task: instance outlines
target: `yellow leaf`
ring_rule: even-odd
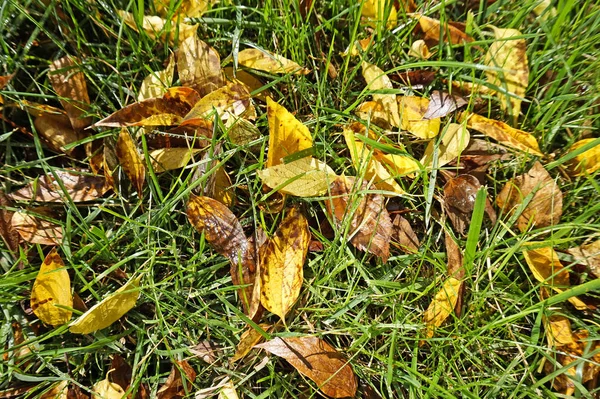
[[[417,40],[413,42],[409,51],[409,56],[412,56],[420,59],[425,60],[429,59],[432,55],[427,45],[424,40]]]
[[[138,102],[152,98],[159,98],[163,96],[171,85],[173,80],[174,74],[175,63],[172,55],[171,54],[167,67],[163,70],[157,71],[152,73],[145,78],[140,87],[137,99]]]
[[[460,280],[450,276],[444,283],[443,287],[436,294],[433,300],[425,312],[423,317],[424,321],[427,326],[427,338],[431,338],[434,334],[435,328],[440,326],[454,310],[459,296],[460,287],[462,283]]]
[[[107,378],[98,382],[92,387],[92,391],[98,398],[107,399],[121,399],[125,396],[125,392],[122,387],[115,383],[110,382]]]
[[[253,347],[263,341],[264,337],[252,326],[248,326],[240,338],[240,340],[236,348],[236,352],[228,362],[233,363],[241,359],[246,356]],[[269,331],[272,326],[268,324],[263,324],[258,325],[265,331]]]
[[[447,42],[451,44],[460,44],[473,41],[473,39],[464,32],[451,24],[442,25],[439,20],[427,17],[421,14],[416,13],[416,14],[411,15],[417,18],[421,29],[424,33],[425,39],[439,43],[440,37],[442,38],[443,42]]]
[[[190,25],[183,23],[177,24],[171,21],[162,18],[158,16],[143,16],[141,29],[152,39],[160,39],[164,40],[168,38],[170,44],[174,44],[176,36],[181,40],[196,34],[198,25]],[[140,28],[137,24],[133,14],[119,9],[117,12],[120,18],[130,27],[137,32],[140,32]]]
[[[215,172],[214,183],[214,187],[212,197],[218,201],[229,207],[233,206],[235,199],[233,191],[230,189],[232,185],[231,180],[224,167],[219,167]]]
[[[234,83],[225,86],[213,91],[199,100],[184,118],[180,125],[192,125],[197,123],[198,119],[205,120],[215,111],[223,121],[229,119],[230,115],[238,116],[245,112],[250,107],[250,94],[246,86],[242,83]]]
[[[84,135],[75,131],[72,127],[71,120],[64,114],[42,113],[34,119],[34,125],[38,134],[44,138],[51,148],[58,152],[63,152],[71,156],[75,155],[76,148],[66,149],[66,146],[84,138]]]
[[[225,85],[222,74],[220,57],[216,50],[200,39],[195,34],[180,42],[179,48],[177,52],[177,61],[178,73],[182,86],[192,87],[203,96]]]
[[[267,161],[267,168],[277,165],[282,164],[282,158],[300,151],[311,148],[313,144],[311,135],[307,127],[295,118],[286,108],[272,100],[271,98],[267,98],[267,113],[269,128],[269,147]]]
[[[303,281],[303,268],[308,251],[311,235],[306,218],[297,208],[291,208],[272,239],[268,241],[261,253],[260,277],[261,283],[261,303],[268,310],[277,315],[283,320],[299,296]]]
[[[162,148],[150,152],[149,156],[152,168],[156,173],[160,173],[175,169],[182,168],[188,164],[195,154],[203,150],[200,149],[189,148]]]
[[[388,29],[392,29],[398,24],[397,11],[394,5],[394,1],[384,0],[365,0],[362,4],[361,14],[369,26],[376,27],[379,22]],[[389,12],[386,19],[386,11],[389,10]],[[360,3],[363,0],[359,0]]]
[[[229,380],[222,386],[217,399],[239,399],[239,397],[235,389],[233,382]]]
[[[600,146],[598,144],[588,150],[581,153],[566,163],[570,176],[582,176],[588,174],[590,175],[600,169]],[[593,138],[581,140],[573,144],[568,152],[570,153],[597,139]]]
[[[518,30],[512,29],[500,29],[493,26],[496,41],[492,43],[485,57],[485,65],[501,70],[486,70],[487,81],[501,89],[505,89],[507,93],[497,92],[500,101],[500,105],[503,110],[509,110],[515,122],[520,113],[521,107],[521,98],[525,96],[528,83],[529,73],[525,39],[516,39],[514,38],[523,35]]]
[[[238,80],[245,84],[248,88],[250,92],[254,92],[264,87],[264,83],[256,77],[250,73],[241,69],[237,69],[234,73],[234,68],[230,66],[223,68],[223,72],[227,80],[232,81]],[[256,97],[266,102],[266,98],[270,96],[270,92],[267,88],[259,92]]]
[[[41,266],[33,286],[30,300],[32,309],[34,313],[43,323],[55,326],[63,324],[67,322],[71,319],[73,302],[71,291],[71,284],[69,275],[61,258],[58,254],[55,247],[46,257]],[[64,305],[67,309],[59,307]]]
[[[540,282],[550,285],[550,288],[561,294],[566,289],[570,288],[569,275],[568,269],[565,269],[558,258],[558,255],[553,248],[548,246],[529,250],[523,250],[523,255],[535,278]],[[588,309],[586,304],[576,297],[570,297],[568,300],[579,310],[584,310]]]
[[[468,130],[463,125],[454,123],[450,123],[444,131],[438,146],[437,156],[438,160],[437,167],[442,167],[457,158],[468,145],[470,140],[470,135]],[[434,163],[434,154],[436,145],[435,140],[431,140],[426,148],[422,162],[425,167],[432,167]]]
[[[397,176],[413,176],[415,172],[421,171],[421,167],[418,162],[409,156],[394,154],[387,154],[375,149],[373,155],[377,161],[381,162],[391,173]]]
[[[390,79],[381,69],[374,65],[363,61],[362,66],[362,73],[364,78],[367,83],[367,87],[370,91],[389,90],[394,88]],[[388,124],[394,127],[400,127],[400,115],[398,105],[395,94],[372,94],[373,102],[380,104],[384,114],[386,114],[385,119]]]
[[[305,68],[304,68],[295,62],[276,54],[271,53],[266,51],[252,48],[242,50],[238,54],[238,64],[250,68],[272,73],[285,74],[289,73],[298,74],[307,74],[311,71]]]
[[[544,318],[547,339],[550,347],[558,347],[573,344],[575,341],[569,319],[563,316],[557,315],[553,315],[548,319]]]
[[[440,126],[441,122],[440,118],[430,119],[423,119],[423,117],[427,112],[430,100],[426,98],[411,96],[398,96],[397,99],[401,116],[401,129],[405,130],[422,139],[429,139],[435,137],[439,134]]]
[[[329,185],[336,176],[335,172],[325,163],[311,157],[307,157],[285,164],[281,164],[257,172],[264,184],[284,194],[302,197],[312,197],[322,195],[327,192]]]
[[[217,3],[219,0],[184,0],[180,2],[174,3],[178,5],[172,17],[177,20],[177,16],[192,18],[199,18],[207,11],[211,5]],[[168,15],[171,10],[171,4],[174,4],[169,0],[156,0],[154,3],[156,11],[161,15],[165,17]]]
[[[126,128],[122,128],[120,132],[116,146],[116,154],[123,170],[135,187],[140,199],[143,197],[143,188],[145,181],[145,165],[142,158],[137,150],[134,142]]]
[[[467,127],[478,131],[498,141],[502,144],[537,156],[544,156],[541,152],[537,141],[534,136],[529,133],[512,127],[500,121],[486,118],[477,114],[468,114],[465,113],[461,114],[461,121],[467,120]]]
[[[132,279],[112,294],[88,310],[70,325],[70,332],[80,334],[88,334],[106,328],[118,320],[130,310],[134,307],[139,295],[139,283],[142,277],[142,276]]]
[[[545,21],[549,18],[553,18],[557,15],[557,11],[555,7],[552,7],[552,0],[541,0],[536,6],[533,10],[534,13],[539,16],[541,21]]]

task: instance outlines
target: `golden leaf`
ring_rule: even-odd
[[[304,68],[295,62],[276,54],[271,53],[266,51],[252,48],[242,50],[238,54],[238,64],[246,67],[271,73],[285,74],[289,73],[296,74],[307,74],[311,71],[305,68]]]
[[[261,264],[260,270],[261,288],[261,303],[268,310],[277,315],[285,322],[285,317],[299,296],[303,281],[303,268],[308,251],[311,235],[306,218],[297,208],[291,208],[276,232],[274,237],[267,242],[260,256]]]
[[[359,3],[362,3],[361,15],[366,21],[369,26],[376,27],[380,23],[388,29],[393,29],[398,23],[397,11],[394,6],[394,2],[389,0],[360,0]],[[389,11],[386,19],[386,11],[389,10]]]
[[[139,296],[139,284],[142,276],[130,279],[126,284],[100,302],[95,305],[82,315],[70,325],[70,332],[78,334],[88,334],[106,328],[118,320],[134,307]]]
[[[436,43],[440,43],[440,37],[444,43],[445,42],[455,45],[474,41],[471,37],[461,30],[451,24],[447,23],[443,26],[440,21],[417,13],[412,15],[413,17],[418,18],[419,25],[425,36],[425,39]]]
[[[462,122],[466,119],[467,123],[467,127],[478,131],[498,141],[502,144],[537,156],[544,156],[541,152],[537,141],[534,136],[529,133],[511,127],[503,122],[491,119],[475,114],[469,114],[463,113],[461,117]]]
[[[63,236],[63,229],[61,225],[33,215],[38,214],[45,216],[51,216],[46,208],[31,209],[29,213],[19,212],[14,213],[11,222],[12,226],[18,233],[24,241],[45,245],[58,245],[62,242]]]
[[[37,317],[44,323],[54,326],[61,325],[68,322],[71,318],[72,314],[73,298],[71,292],[71,283],[69,275],[61,258],[57,252],[55,247],[44,259],[32,288],[30,301],[31,303],[31,308]]]
[[[178,6],[172,16],[175,20],[177,16],[191,18],[199,18],[207,11],[212,4],[218,3],[218,0],[185,0],[176,3]],[[170,0],[155,0],[154,3],[157,12],[165,18],[171,10],[171,4]]]
[[[199,100],[184,118],[181,125],[193,125],[199,120],[206,120],[211,113],[215,112],[220,116],[222,120],[227,120],[230,115],[238,116],[244,113],[250,106],[250,94],[246,86],[241,83],[229,84],[210,93]]]
[[[171,170],[182,168],[188,164],[195,154],[201,151],[201,149],[189,148],[162,148],[149,152],[149,156],[152,168],[156,173],[160,173]]]
[[[418,137],[424,139],[430,139],[437,136],[439,133],[441,121],[440,118],[430,119],[424,119],[424,116],[427,112],[430,101],[429,99],[415,96],[398,96],[397,99],[401,116],[401,129],[406,130]]]
[[[222,69],[225,76],[228,81],[233,82],[237,80],[245,84],[250,92],[254,92],[261,89],[265,86],[261,80],[250,73],[244,70],[240,69],[234,71],[234,67],[229,66]],[[261,92],[255,96],[266,102],[266,98],[270,96],[270,91],[267,89],[259,91]]]
[[[275,338],[267,342],[255,346],[285,359],[302,374],[313,380],[324,394],[333,398],[341,398],[354,397],[358,386],[356,377],[350,365],[345,357],[324,341],[316,337],[306,336],[304,337]]]
[[[546,335],[548,343],[550,347],[557,347],[569,345],[575,342],[569,319],[563,316],[558,315],[554,315],[547,319],[544,317],[544,322],[546,330]]]
[[[302,197],[311,197],[323,195],[327,190],[331,182],[336,176],[335,172],[325,163],[311,157],[307,157],[286,164],[282,164],[258,171],[258,175],[265,185],[285,194]]]
[[[540,282],[547,284],[556,292],[561,293],[570,288],[569,273],[568,269],[565,269],[559,259],[557,254],[552,247],[548,246],[535,249],[523,250],[523,254],[526,261],[535,278]],[[587,305],[578,298],[573,296],[568,299],[578,310],[584,310],[588,309]],[[530,243],[530,245],[535,243]]]
[[[222,386],[219,392],[218,398],[216,399],[239,399],[239,397],[232,381],[229,380]]]
[[[96,383],[92,388],[92,392],[99,397],[105,399],[121,399],[126,396],[124,391],[118,384],[110,382],[107,378]]]
[[[153,98],[159,98],[163,96],[171,85],[174,77],[175,63],[172,54],[169,58],[167,67],[163,70],[153,72],[144,79],[140,87],[137,99],[138,102]]]
[[[254,327],[248,326],[246,330],[242,334],[239,342],[236,348],[236,351],[232,357],[228,362],[233,363],[241,359],[247,355],[253,347],[263,341],[264,339],[263,335],[258,332]],[[258,326],[265,331],[269,331],[272,326],[268,324],[261,324]]]
[[[38,398],[41,399],[69,399],[68,390],[69,381],[65,380],[56,383],[48,390],[42,393]]]
[[[177,52],[177,60],[178,72],[181,83],[181,85],[193,88],[203,97],[224,85],[223,75],[221,71],[221,63],[219,54],[213,48],[197,37],[197,35],[193,35],[180,42],[179,48]]]
[[[138,152],[134,142],[126,128],[122,128],[120,132],[115,150],[118,159],[124,172],[132,182],[138,193],[139,198],[142,199],[143,195],[143,188],[145,181],[145,177],[146,173],[145,166],[143,159]]]
[[[413,177],[415,172],[422,170],[420,164],[413,158],[407,155],[387,154],[375,149],[373,152],[373,156],[388,169],[388,171],[397,177],[402,176],[406,176]]]
[[[184,360],[173,365],[171,372],[166,381],[159,389],[156,395],[156,399],[176,399],[186,397],[193,387],[193,382],[195,379],[197,374],[195,370],[190,366],[188,362]]]
[[[420,59],[425,60],[429,59],[432,55],[432,53],[430,52],[428,47],[424,40],[417,40],[413,42],[409,51],[409,56],[412,56]]]
[[[371,91],[387,90],[394,89],[390,79],[381,69],[374,65],[363,61],[362,66],[362,74],[367,84],[367,88]],[[396,127],[400,127],[400,115],[398,105],[395,94],[374,94],[372,96],[373,102],[380,105],[382,112],[385,116],[385,121],[391,126]]]
[[[222,166],[215,171],[213,188],[211,197],[229,207],[233,206],[235,199],[233,191],[231,189],[232,184],[231,180],[224,167]]]
[[[437,158],[438,156],[437,168],[442,167],[457,158],[468,145],[470,140],[470,135],[468,130],[463,125],[454,123],[450,123],[444,130],[439,143],[437,146]],[[425,150],[423,160],[421,161],[424,166],[431,168],[434,164],[434,158],[436,146],[435,140],[431,140]]]
[[[493,85],[506,90],[507,93],[496,92],[500,101],[500,105],[503,110],[509,110],[515,122],[520,113],[521,107],[521,98],[525,96],[528,85],[529,74],[528,61],[526,51],[526,43],[525,39],[516,39],[514,38],[523,35],[518,30],[512,29],[500,29],[493,26],[496,41],[492,43],[485,57],[485,65],[501,70],[486,70],[487,80]]]
[[[600,145],[598,144],[586,151],[582,152],[566,163],[570,176],[582,176],[588,174],[590,175],[600,169]],[[568,152],[570,153],[597,139],[592,138],[581,140],[573,144]]]
[[[75,131],[68,116],[62,114],[42,113],[34,119],[34,126],[37,132],[50,146],[54,150],[58,152],[62,152],[68,155],[73,156],[76,150],[75,148],[68,149],[67,151],[66,146],[76,142],[84,138],[84,135]]]
[[[90,109],[90,101],[84,74],[82,72],[77,59],[66,56],[55,61],[51,64],[48,76],[54,90],[60,98],[61,104],[66,111],[71,122],[72,128],[76,131],[80,131],[87,127],[91,124],[91,117],[82,117]]]
[[[311,135],[307,127],[295,118],[286,108],[267,97],[267,113],[269,128],[269,147],[267,159],[267,168],[277,165],[282,164],[282,158],[300,151],[311,148],[313,144]]]
[[[436,294],[423,316],[423,320],[427,326],[427,338],[433,337],[435,328],[440,326],[454,310],[457,302],[462,281],[453,277],[449,277],[444,283],[441,289]]]
[[[190,36],[195,35],[199,25],[191,25],[183,23],[176,24],[176,23],[169,20],[166,20],[158,16],[144,16],[142,22],[142,26],[139,27],[133,14],[122,10],[117,10],[119,17],[131,28],[137,32],[140,32],[140,28],[151,38],[164,40],[168,38],[170,44],[174,44],[177,37],[182,40]]]

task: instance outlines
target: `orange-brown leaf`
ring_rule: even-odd
[[[61,105],[66,110],[74,130],[78,132],[91,124],[91,117],[82,117],[90,109],[90,101],[85,78],[77,59],[66,56],[55,61],[51,64],[48,76],[54,90],[60,98]]]
[[[600,240],[593,241],[594,242],[569,249],[568,252],[574,257],[576,261],[585,265],[586,265],[589,270],[596,278],[600,278]]]
[[[48,217],[52,214],[45,208],[35,208],[28,213],[22,212],[15,212],[12,218],[12,226],[19,234],[23,240],[32,243],[36,243],[44,245],[58,245],[62,242],[63,236],[63,230],[61,225],[34,215],[39,214]]]
[[[277,338],[255,346],[285,359],[302,374],[314,381],[325,395],[335,398],[355,397],[357,388],[357,380],[352,368],[343,355],[338,352],[326,342],[316,337],[308,336],[304,337]]]
[[[441,25],[441,21],[427,17],[421,14],[414,14],[414,18],[418,18],[419,25],[425,36],[425,40],[429,40],[436,43],[442,42],[446,42],[452,44],[460,44],[473,41],[473,39],[463,31],[452,25],[447,23],[445,25]]]
[[[83,138],[83,134],[76,132],[73,128],[70,120],[68,116],[62,114],[42,113],[34,119],[34,126],[39,135],[50,145],[52,149],[58,152],[63,152],[69,155],[73,154],[75,149],[73,148],[67,150],[65,147]]]
[[[455,177],[449,180],[444,187],[444,208],[456,231],[460,234],[464,234],[466,228],[470,226],[470,223],[477,193],[482,187],[477,178],[468,174]],[[496,214],[488,198],[486,198],[486,205],[485,210],[493,224],[496,220]]]
[[[177,399],[185,397],[189,395],[193,386],[193,382],[196,377],[196,371],[191,367],[187,361],[181,361],[173,365],[171,372],[166,381],[157,392],[156,399]]]
[[[258,332],[254,327],[248,326],[246,330],[242,334],[239,342],[236,348],[236,351],[232,357],[228,362],[233,363],[241,359],[246,356],[253,347],[263,341],[264,339],[263,335]],[[271,325],[267,324],[260,324],[259,327],[268,332],[272,327]]]
[[[109,189],[106,184],[105,178],[101,176],[77,174],[76,171],[68,171],[54,171],[54,174],[43,175],[38,177],[37,180],[31,183],[19,190],[8,195],[8,197],[14,200],[26,201],[49,202],[67,202],[69,197],[74,202],[81,202],[94,200],[99,198]],[[55,175],[64,186],[67,192],[63,191],[58,181],[56,180]]]
[[[392,238],[397,244],[401,250],[407,253],[417,253],[419,248],[420,244],[419,240],[408,220],[401,216],[402,215],[397,215],[394,220],[392,225],[393,227]]]
[[[123,128],[120,132],[115,150],[118,159],[124,171],[135,187],[140,199],[142,198],[146,172],[145,165],[141,156],[139,153],[131,136],[127,130]]]

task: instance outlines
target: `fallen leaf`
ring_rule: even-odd
[[[463,125],[454,123],[450,123],[444,130],[439,144],[436,146],[435,140],[431,140],[425,150],[423,158],[421,162],[425,167],[433,167],[435,154],[437,156],[437,167],[439,168],[449,163],[460,156],[463,150],[468,146],[470,139],[470,135],[468,130]],[[435,152],[437,146],[437,155]]]
[[[203,97],[209,93],[225,85],[221,68],[221,62],[219,54],[213,48],[197,37],[197,35],[193,35],[181,41],[177,53],[177,67],[181,85],[193,88]]]
[[[217,344],[209,340],[205,340],[192,347],[188,348],[191,353],[195,356],[201,358],[205,362],[209,364],[215,363],[218,359],[216,356],[217,352],[222,351],[222,348]]]
[[[137,150],[136,146],[127,129],[122,128],[118,138],[116,148],[115,148],[117,157],[123,170],[135,187],[140,200],[143,198],[143,189],[146,175],[145,164],[143,159]]]
[[[96,123],[92,126],[117,127],[140,126],[171,126],[180,124],[183,119],[201,99],[199,94],[194,89],[183,87],[174,87],[168,89],[166,93],[160,98],[153,98],[141,101],[127,106]]]
[[[503,122],[491,119],[475,114],[467,114],[463,113],[461,119],[463,122],[466,118],[467,127],[478,131],[489,137],[490,137],[507,146],[513,148],[538,156],[543,156],[538,145],[537,141],[534,136],[529,133],[511,127]]]
[[[234,67],[229,66],[222,69],[223,73],[228,81],[232,82],[239,81],[245,84],[250,92],[261,91],[255,96],[258,98],[266,102],[267,97],[271,96],[271,92],[267,89],[261,90],[265,85],[261,80],[245,70],[239,69],[234,70]]]
[[[122,317],[134,307],[139,296],[139,284],[142,276],[132,279],[116,291],[108,296],[88,310],[70,325],[70,332],[78,334],[89,334],[107,327],[111,325]]]
[[[236,216],[223,204],[209,197],[191,195],[187,205],[187,215],[190,222],[199,232],[204,233],[206,240],[222,255],[230,261],[232,281],[236,285],[250,285],[240,291],[240,298],[247,314],[253,316],[256,311],[253,291],[255,282],[256,266],[252,250],[244,233],[241,225]]]
[[[215,171],[214,178],[212,188],[212,192],[206,192],[206,195],[211,197],[229,207],[233,206],[235,199],[233,191],[231,190],[232,182],[224,167],[220,167]]]
[[[229,127],[227,133],[228,138],[232,143],[236,145],[243,146],[247,145],[253,141],[257,140],[262,137],[260,130],[251,122],[242,118],[237,118]]]
[[[566,164],[568,171],[571,176],[578,176],[591,175],[595,172],[600,169],[600,145],[597,145],[579,154],[567,162]],[[573,152],[596,139],[593,138],[581,140],[573,144],[569,150],[568,154]]]
[[[385,0],[366,0],[358,2],[362,4],[361,15],[369,26],[376,28],[379,23],[387,29],[393,29],[398,23],[397,11],[393,1]]]
[[[211,5],[218,3],[218,0],[185,0],[177,3],[177,7],[175,9],[171,8],[171,4],[169,0],[155,0],[154,3],[156,11],[164,17],[168,16],[170,12],[174,12],[172,16],[175,20],[177,16],[192,18],[199,18],[209,9]]]
[[[501,109],[508,110],[513,117],[513,121],[516,121],[520,113],[522,98],[525,96],[528,85],[529,74],[528,61],[526,51],[526,43],[525,39],[515,37],[522,36],[522,33],[514,29],[500,29],[492,26],[496,40],[490,45],[484,61],[485,65],[495,68],[495,70],[486,70],[485,72],[489,83],[500,88],[507,92],[496,92],[500,102]]]
[[[533,12],[538,16],[541,21],[545,21],[551,18],[556,17],[557,13],[557,9],[552,6],[552,0],[542,0],[533,8]]]
[[[174,44],[177,37],[182,40],[190,36],[196,35],[197,30],[199,25],[191,25],[183,23],[176,24],[176,23],[169,20],[166,20],[158,16],[143,16],[142,25],[139,26],[133,14],[122,10],[117,10],[119,17],[131,28],[137,32],[143,31],[152,39],[169,40],[170,44]]]
[[[445,239],[445,244],[447,256],[447,271],[449,276],[458,279],[462,281],[465,276],[465,269],[463,263],[464,258],[461,250],[457,243],[451,235],[446,231],[444,231]]]
[[[144,79],[140,87],[137,99],[138,103],[152,98],[158,98],[163,97],[171,86],[174,76],[175,64],[173,56],[171,55],[168,60],[168,66],[163,70],[153,72]],[[181,71],[179,73],[181,76]]]
[[[340,176],[333,181],[330,190],[331,199],[326,200],[326,206],[329,214],[332,215],[338,227],[349,226],[348,233],[349,239],[354,246],[360,250],[369,252],[381,258],[385,264],[389,256],[389,245],[392,233],[392,226],[391,219],[384,205],[384,198],[379,194],[372,194],[352,193],[355,183],[355,178]],[[362,180],[360,191],[367,191],[367,183]],[[345,218],[351,218],[350,223],[344,222]]]
[[[570,288],[569,273],[568,269],[565,269],[559,259],[557,254],[551,246],[537,248],[538,249],[523,250],[523,255],[536,280],[542,283],[549,285],[552,290],[561,293]],[[577,297],[573,296],[568,299],[578,310],[584,310],[589,309],[587,305]],[[535,243],[530,243],[530,245]]]
[[[46,208],[33,208],[27,212],[15,212],[12,218],[12,226],[18,233],[24,241],[36,244],[47,245],[60,245],[63,238],[63,229],[61,225],[34,215],[51,217],[52,213]]]
[[[600,278],[600,240],[593,241],[595,242],[568,249],[568,252],[574,257],[576,261],[585,265],[586,265],[589,270],[596,278]]]
[[[464,98],[442,91],[435,90],[430,94],[430,99],[426,113],[423,115],[423,119],[434,119],[443,117],[468,104],[468,103]]]
[[[0,90],[4,88],[13,77],[15,75],[13,74],[9,75],[6,75],[0,76]],[[0,104],[3,104],[4,102],[3,98],[0,94]]]
[[[246,67],[271,73],[286,74],[290,73],[295,74],[307,74],[311,71],[305,68],[304,68],[295,62],[276,54],[271,53],[267,51],[251,48],[242,50],[238,54],[238,64]]]
[[[349,45],[346,49],[341,55],[345,57],[349,56],[356,57],[367,51],[374,42],[372,35],[364,39],[359,40],[355,40],[353,44]]]
[[[554,315],[549,318],[544,318],[544,322],[548,344],[551,347],[559,347],[573,344],[575,341],[569,319],[563,316],[558,315]]]
[[[400,83],[404,86],[412,87],[414,89],[419,89],[431,84],[435,81],[436,77],[436,72],[428,70],[417,70],[413,71],[398,72],[388,76],[394,80]]]
[[[230,379],[222,386],[219,392],[218,399],[239,399],[237,392],[233,383]]]
[[[442,287],[436,294],[423,316],[423,320],[427,327],[426,337],[429,338],[433,337],[435,329],[441,325],[455,309],[458,300],[460,288],[462,281],[454,277],[447,278]]]
[[[442,25],[441,21],[416,13],[411,15],[412,17],[417,18],[419,25],[425,36],[425,40],[429,40],[435,43],[444,42],[456,45],[471,42],[474,40],[463,31],[449,23]]]
[[[422,139],[430,139],[437,136],[439,133],[441,122],[440,118],[432,119],[423,119],[428,109],[430,100],[426,98],[411,96],[398,96],[397,99],[401,116],[401,129],[405,130]]]
[[[413,158],[407,155],[389,154],[384,153],[374,148],[373,153],[374,158],[386,167],[390,173],[397,177],[404,176],[413,177],[415,172],[419,172],[421,168],[420,164]]]
[[[264,339],[263,335],[258,332],[254,327],[248,326],[244,332],[241,336],[238,344],[236,347],[236,351],[229,361],[231,364],[245,357],[250,351],[253,347],[263,341]],[[259,327],[268,332],[272,327],[271,325],[267,324],[260,324]]]
[[[335,398],[355,397],[357,387],[357,380],[352,368],[346,359],[330,345],[317,337],[307,336],[303,337],[275,338],[269,341],[255,346],[285,359],[302,374],[314,381],[325,395]]]
[[[397,215],[394,219],[392,226],[392,243],[397,245],[404,252],[413,254],[418,252],[420,244],[419,240],[412,228],[408,220],[401,216],[402,215]]]
[[[68,399],[68,387],[69,383],[68,379],[63,381],[60,381],[52,385],[52,387],[41,394],[38,398],[41,399]]]
[[[149,152],[149,156],[152,168],[156,173],[160,173],[171,170],[182,168],[184,167],[192,160],[193,156],[201,151],[200,149],[190,148],[164,148]]]
[[[362,64],[362,73],[367,85],[367,90],[372,91],[391,90],[393,87],[391,80],[381,69],[374,65],[363,61]],[[380,105],[386,117],[385,118],[386,122],[391,126],[396,127],[400,126],[400,114],[395,94],[379,94],[373,93],[372,96],[373,102]]]
[[[18,254],[19,248],[19,234],[12,225],[12,220],[14,212],[8,210],[7,207],[12,207],[12,203],[2,190],[0,190],[0,235],[6,244],[6,248],[10,249],[14,254]]]
[[[207,120],[213,112],[220,116],[222,120],[227,120],[230,114],[238,116],[245,112],[250,106],[250,94],[246,86],[240,83],[229,84],[214,91],[205,96],[199,101],[194,106],[185,116],[180,125],[193,125],[199,121]]]
[[[464,234],[466,229],[470,226],[471,219],[475,204],[477,193],[482,187],[479,181],[473,175],[464,174],[451,179],[444,185],[444,208],[457,233]],[[488,197],[486,197],[485,211],[493,224],[496,222],[496,214]]]
[[[408,54],[416,58],[420,59],[425,60],[429,59],[432,55],[425,41],[423,40],[415,40],[412,44]]]
[[[501,161],[510,160],[513,156],[509,154],[504,146],[480,139],[475,138],[471,138],[470,142],[466,149],[462,152],[461,157],[450,164],[452,166],[456,166],[460,169],[460,173],[470,174],[476,177],[481,184],[485,184],[487,180],[486,174],[488,169],[497,161]]]
[[[133,377],[133,370],[129,364],[119,355],[115,354],[112,359],[110,368],[112,371],[110,375],[112,382],[118,385],[124,393],[130,388]],[[150,397],[149,389],[145,383],[141,383],[135,388],[136,394],[133,398],[138,399],[146,399]],[[132,398],[131,393],[128,397]]]
[[[32,310],[35,314],[43,323],[55,326],[64,324],[71,320],[73,300],[71,292],[71,283],[69,275],[61,258],[57,252],[57,248],[53,248],[44,260],[32,288],[30,301]]]
[[[193,382],[197,375],[195,370],[191,367],[187,361],[181,361],[173,365],[171,372],[166,381],[158,391],[156,395],[157,399],[176,399],[186,397],[191,391],[193,387]]]
[[[260,255],[261,303],[266,309],[277,315],[285,322],[285,317],[299,296],[303,281],[303,268],[307,255],[311,236],[307,221],[303,214],[296,208],[290,208],[273,237],[267,242]]]
[[[336,176],[335,172],[325,163],[311,157],[307,157],[288,163],[278,165],[256,172],[265,185],[274,189],[283,194],[287,194],[302,197],[312,197],[322,195],[326,193],[331,182]]]
[[[40,176],[33,182],[21,189],[8,195],[9,199],[24,201],[51,202],[67,202],[68,198],[74,202],[81,202],[95,200],[99,198],[109,189],[106,184],[105,178],[101,176],[77,174],[72,171],[64,171],[56,170],[51,174]],[[66,192],[62,190],[60,182],[65,188]],[[55,174],[60,183],[55,179]]]
[[[283,163],[283,158],[300,151],[311,148],[313,145],[311,134],[307,127],[295,118],[286,108],[272,100],[271,98],[267,98],[267,113],[269,128],[269,148],[267,156],[267,168]]]
[[[389,122],[389,113],[381,102],[369,101],[362,103],[356,108],[355,112],[357,116],[361,119],[369,122],[377,126],[387,129],[391,129],[392,127]]]
[[[96,383],[92,388],[92,393],[97,396],[104,399],[122,399],[125,395],[125,391],[118,385],[109,381],[108,378],[103,380]]]
[[[76,142],[84,138],[82,134],[76,132],[73,128],[70,120],[68,116],[63,114],[42,113],[34,119],[34,126],[37,132],[50,146],[54,151],[61,152],[66,154],[72,156],[76,150],[75,148],[68,149],[67,151],[66,146]]]
[[[73,129],[79,132],[91,124],[91,117],[82,117],[90,109],[90,101],[84,74],[81,71],[81,67],[77,59],[66,56],[53,62],[50,66],[48,75],[50,82],[69,118]]]
[[[562,208],[563,196],[561,190],[540,162],[536,162],[530,170],[525,174],[516,177],[508,181],[496,198],[496,203],[501,210],[506,214],[510,215],[521,207],[526,198],[532,196],[527,206],[523,209],[516,222],[517,227],[523,232],[527,231],[530,226],[540,228],[555,225],[559,223],[562,213]]]

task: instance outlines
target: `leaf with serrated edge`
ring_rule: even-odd
[[[69,275],[61,258],[57,252],[55,247],[44,259],[32,288],[30,300],[31,308],[36,316],[44,323],[54,326],[61,325],[68,322],[71,318],[72,314],[73,298],[71,292],[71,283]]]
[[[450,276],[444,283],[441,289],[436,294],[423,316],[423,320],[427,326],[427,338],[433,337],[435,328],[440,326],[454,310],[458,299],[461,284],[462,284],[461,280]]]
[[[299,121],[284,107],[267,97],[267,113],[269,128],[269,148],[267,156],[267,168],[281,164],[283,158],[300,151],[311,148],[313,144],[312,138],[309,129]]]
[[[319,196],[325,194],[331,182],[336,176],[335,172],[325,163],[311,157],[307,157],[286,164],[282,164],[258,171],[258,175],[263,182],[267,186],[277,190],[281,193],[302,197],[308,197]]]
[[[116,146],[116,155],[123,170],[135,187],[140,199],[143,197],[143,189],[146,174],[145,165],[141,156],[138,151],[132,138],[127,129],[121,129]]]
[[[440,143],[439,142],[437,154],[438,158],[437,167],[442,167],[457,158],[468,145],[470,140],[470,135],[468,130],[463,125],[454,123],[450,123],[447,128],[443,131]],[[435,140],[431,140],[426,148],[422,162],[423,165],[427,167],[432,167],[434,163]]]
[[[246,67],[271,73],[285,74],[289,73],[298,74],[306,74],[310,72],[308,69],[302,67],[297,63],[279,55],[271,53],[266,51],[252,48],[242,50],[238,54],[238,64]]]

